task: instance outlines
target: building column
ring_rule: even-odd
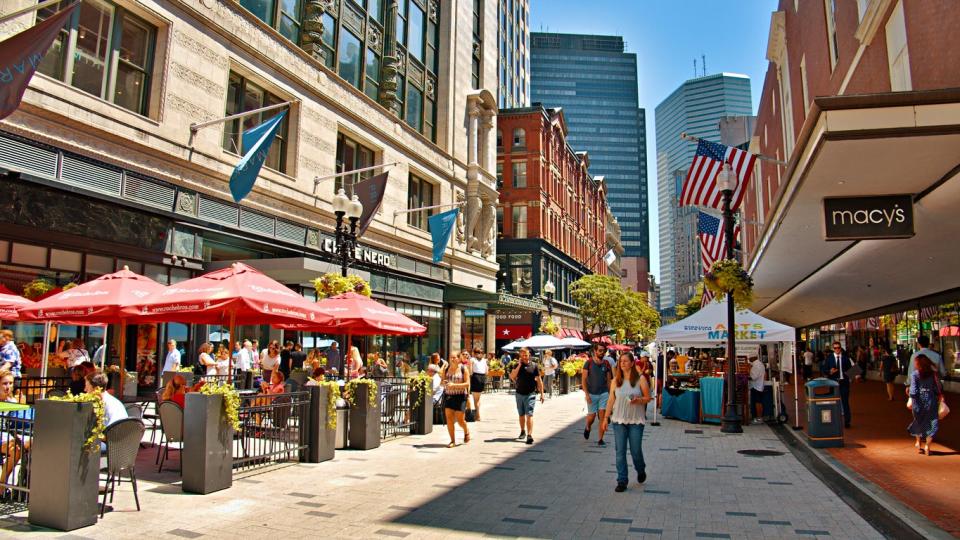
[[[490,173],[495,170],[495,163],[496,159],[495,152],[491,150],[495,147],[495,140],[491,142],[491,137],[494,125],[494,112],[489,110],[484,110],[482,114],[479,137],[480,156],[478,161],[483,169]]]
[[[468,106],[468,165],[478,165],[478,150],[480,147],[478,133],[478,123],[480,112],[480,108],[475,103]]]
[[[485,352],[496,352],[496,317],[488,312],[485,319],[486,324],[485,341]]]
[[[462,319],[463,313],[461,309],[453,305],[449,310],[448,331],[448,348],[445,352],[445,358],[447,361],[456,350],[458,353],[461,347],[462,335]]]

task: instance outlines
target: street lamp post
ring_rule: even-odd
[[[342,187],[333,199],[333,207],[336,219],[335,228],[335,241],[337,253],[340,259],[342,277],[347,277],[348,263],[354,259],[357,240],[357,227],[359,219],[363,211],[363,207],[355,193],[351,199],[347,197],[345,191]],[[349,226],[344,223],[344,216],[349,220]]]
[[[543,290],[546,296],[547,304],[548,317],[552,322],[553,301],[554,295],[556,291],[556,288],[554,284],[551,280],[548,280],[544,286]]]
[[[727,362],[726,379],[725,383],[727,396],[725,411],[721,423],[721,432],[726,433],[742,433],[741,417],[736,408],[736,359],[735,336],[735,306],[732,296],[732,291],[727,291],[727,345],[726,350]],[[726,242],[726,251],[725,258],[734,260],[734,217],[732,209],[732,197],[738,181],[729,164],[725,164],[723,169],[718,174],[717,183],[722,192],[723,206],[724,231]]]

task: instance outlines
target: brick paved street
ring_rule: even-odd
[[[649,477],[644,487],[632,482],[626,493],[615,493],[613,440],[606,450],[583,440],[581,415],[584,405],[580,394],[553,399],[537,408],[536,444],[529,447],[515,440],[517,427],[511,394],[485,395],[484,422],[470,424],[474,440],[455,449],[445,449],[446,431],[436,430],[430,436],[401,438],[372,451],[339,451],[335,461],[314,465],[294,465],[244,477],[229,490],[205,496],[181,494],[179,486],[142,482],[140,488],[142,511],[136,513],[128,485],[118,492],[114,508],[98,525],[70,533],[32,531],[22,515],[3,521],[0,536],[39,538],[321,538],[458,538],[487,535],[551,538],[879,538],[879,534],[800,464],[766,426],[748,426],[742,436],[723,436],[717,426],[697,426],[671,421],[647,429],[644,442]],[[736,452],[743,449],[768,449],[787,453],[772,457],[749,457]]]

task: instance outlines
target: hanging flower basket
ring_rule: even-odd
[[[540,333],[544,334],[555,335],[559,332],[560,328],[556,321],[551,317],[546,317],[540,327]]]
[[[748,309],[753,301],[753,280],[736,260],[723,259],[715,262],[708,273],[704,277],[704,284],[718,299],[722,300],[728,292],[732,293],[733,301],[738,308]]]
[[[35,300],[46,294],[55,288],[54,284],[47,280],[42,278],[37,278],[26,284],[23,289],[23,296],[28,299]]]
[[[371,289],[368,283],[358,276],[353,275],[344,277],[337,273],[327,273],[320,277],[313,280],[313,284],[316,291],[318,300],[338,295],[347,292],[353,292],[367,297],[371,297]]]

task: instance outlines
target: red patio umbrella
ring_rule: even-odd
[[[164,290],[164,286],[144,276],[134,273],[125,266],[122,270],[105,275],[40,300],[28,307],[19,310],[22,320],[27,320],[84,325],[102,325],[118,323],[121,325],[120,339],[120,359],[121,377],[124,377],[125,365],[124,358],[126,338],[125,326],[131,315],[123,311],[126,308]],[[47,357],[48,353],[45,347],[41,373],[46,374]],[[103,340],[106,344],[106,328]],[[108,355],[104,354],[102,364]]]
[[[21,319],[18,310],[32,306],[34,302],[28,299],[12,293],[7,293],[0,290],[0,320],[5,321],[17,321]]]
[[[0,294],[9,295],[16,295],[14,292],[2,284],[0,284]]]
[[[275,326],[303,324],[312,325],[327,325],[333,320],[332,316],[322,307],[244,263],[237,262],[228,267],[172,285],[135,306],[127,308],[126,312],[145,322],[177,322],[207,324],[222,324],[226,318],[230,331],[230,351],[235,348],[235,325],[251,325],[270,324]]]

